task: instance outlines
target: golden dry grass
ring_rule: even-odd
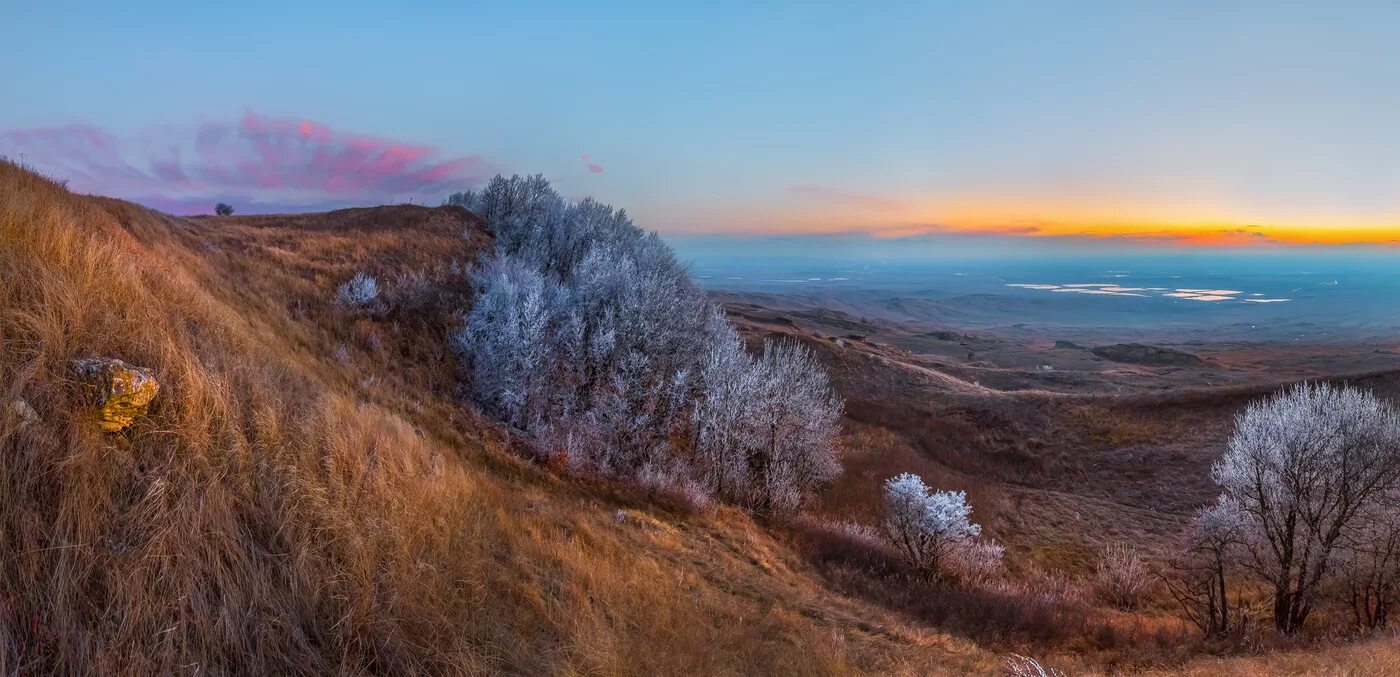
[[[695,515],[633,488],[554,474],[519,460],[508,448],[518,443],[458,400],[454,359],[442,346],[468,299],[447,262],[468,263],[489,244],[476,219],[461,209],[401,206],[313,215],[179,219],[111,199],[74,196],[40,176],[0,162],[0,673],[789,674],[959,674],[1000,672],[1006,646],[978,647],[975,634],[951,635],[940,627],[977,625],[977,619],[927,624],[920,618],[949,615],[923,599],[924,613],[896,608],[898,580],[851,579],[812,558],[781,525],[763,525],[730,508]],[[1051,535],[1074,530],[1027,509],[1018,494],[923,458],[919,436],[895,436],[880,418],[852,427],[851,477],[877,485],[888,464],[901,459],[969,487],[999,537],[1015,541],[1013,513]],[[99,432],[69,370],[70,360],[99,354],[158,369],[163,388],[148,416],[120,435]],[[1393,639],[1353,646],[1220,661],[1170,657],[1192,674],[1374,674],[1396,666]],[[1082,674],[1152,664],[1104,643],[1181,631],[1169,617],[1109,616],[1114,633],[1050,645],[1046,662]],[[333,303],[335,287],[362,268],[379,277],[391,295],[402,274],[426,271],[438,291],[414,309],[361,317]],[[986,444],[976,426],[952,419],[928,441]],[[869,522],[867,486],[832,494],[825,509],[849,508]],[[971,610],[997,608],[1014,616],[1016,603],[959,593],[947,598]],[[1019,554],[1032,563],[1088,556],[1084,547],[1071,552]],[[38,412],[37,424],[9,412],[18,398]]]
[[[915,673],[995,670],[1000,660],[963,641],[902,625],[884,611],[825,591],[796,556],[742,514],[725,508],[706,515],[679,514],[608,484],[552,476],[502,451],[503,435],[450,398],[454,364],[433,345],[442,317],[358,319],[329,303],[335,285],[361,266],[389,276],[447,248],[469,257],[481,243],[459,237],[471,216],[439,210],[402,213],[357,231],[353,212],[338,229],[289,219],[175,219],[117,201],[72,196],[58,185],[10,164],[0,164],[0,405],[22,398],[40,415],[35,425],[5,414],[0,429],[0,673],[89,673],[782,674]],[[163,388],[148,416],[120,435],[98,433],[68,371],[70,359],[107,355],[157,369]]]

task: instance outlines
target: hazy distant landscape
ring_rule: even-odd
[[[1385,338],[1400,330],[1400,255],[1365,251],[1165,252],[1074,256],[1052,251],[1042,256],[1016,251],[1003,256],[917,254],[937,248],[937,242],[878,243],[862,256],[842,259],[839,245],[821,253],[799,252],[781,242],[758,246],[739,240],[726,249],[716,242],[675,238],[679,257],[691,263],[698,281],[712,290],[765,293],[896,321],[915,321],[1007,332],[1051,328],[1067,336],[1154,336],[1161,340],[1236,340],[1330,342]],[[746,253],[756,248],[770,250],[761,254]]]

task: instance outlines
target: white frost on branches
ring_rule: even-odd
[[[496,242],[495,252],[472,276],[478,299],[452,344],[468,365],[473,396],[485,411],[533,436],[547,454],[560,455],[573,467],[632,478],[647,469],[688,465],[693,484],[724,498],[764,511],[794,510],[817,486],[840,473],[833,441],[842,405],[810,350],[789,342],[768,343],[758,359],[746,353],[738,336],[659,237],[634,225],[623,211],[590,199],[571,203],[559,196],[542,176],[495,178],[479,193],[453,195],[448,202],[468,207],[484,218]]]
[[[337,294],[337,299],[341,304],[354,308],[364,308],[375,302],[379,297],[379,286],[376,278],[362,271],[357,271],[354,276],[339,287]]]
[[[1273,587],[1275,626],[1284,633],[1300,629],[1315,603],[1320,586],[1343,539],[1365,525],[1367,511],[1400,478],[1400,417],[1393,407],[1358,389],[1306,382],[1284,390],[1269,399],[1251,404],[1238,418],[1226,453],[1211,473],[1226,495],[1253,523],[1250,567]]]
[[[965,491],[931,491],[919,476],[905,472],[886,481],[885,491],[888,514],[885,524],[886,534],[895,546],[914,567],[935,576],[940,573],[943,562],[955,544],[979,535],[982,528],[970,520],[972,509],[967,503]]]

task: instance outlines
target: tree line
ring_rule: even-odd
[[[452,194],[446,202],[466,207],[483,218],[496,246],[469,276],[477,298],[452,344],[465,365],[471,396],[485,412],[530,436],[544,455],[576,469],[666,484],[698,497],[714,496],[760,511],[793,511],[817,488],[840,473],[835,444],[842,404],[810,349],[790,340],[766,342],[756,354],[747,353],[740,337],[659,236],[637,227],[624,211],[592,199],[565,201],[542,176],[496,176],[482,191]]]

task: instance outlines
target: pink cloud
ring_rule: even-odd
[[[182,130],[165,126],[153,136],[123,139],[93,126],[78,125],[0,132],[0,154],[20,156],[49,175],[69,179],[73,190],[123,197],[173,212],[207,212],[216,201],[233,202],[240,212],[281,211],[386,203],[414,199],[432,203],[451,191],[479,183],[501,168],[477,155],[448,156],[438,147],[337,130],[324,123],[303,119],[266,116],[249,109],[236,121],[208,122]]]
[[[788,187],[790,192],[839,206],[854,207],[867,210],[880,211],[900,211],[908,208],[908,203],[900,199],[877,195],[856,192],[834,187],[806,184],[801,184]]]
[[[587,153],[582,153],[579,158],[585,163],[586,168],[590,173],[597,174],[605,173],[605,168],[598,164],[592,162],[591,154]]]

